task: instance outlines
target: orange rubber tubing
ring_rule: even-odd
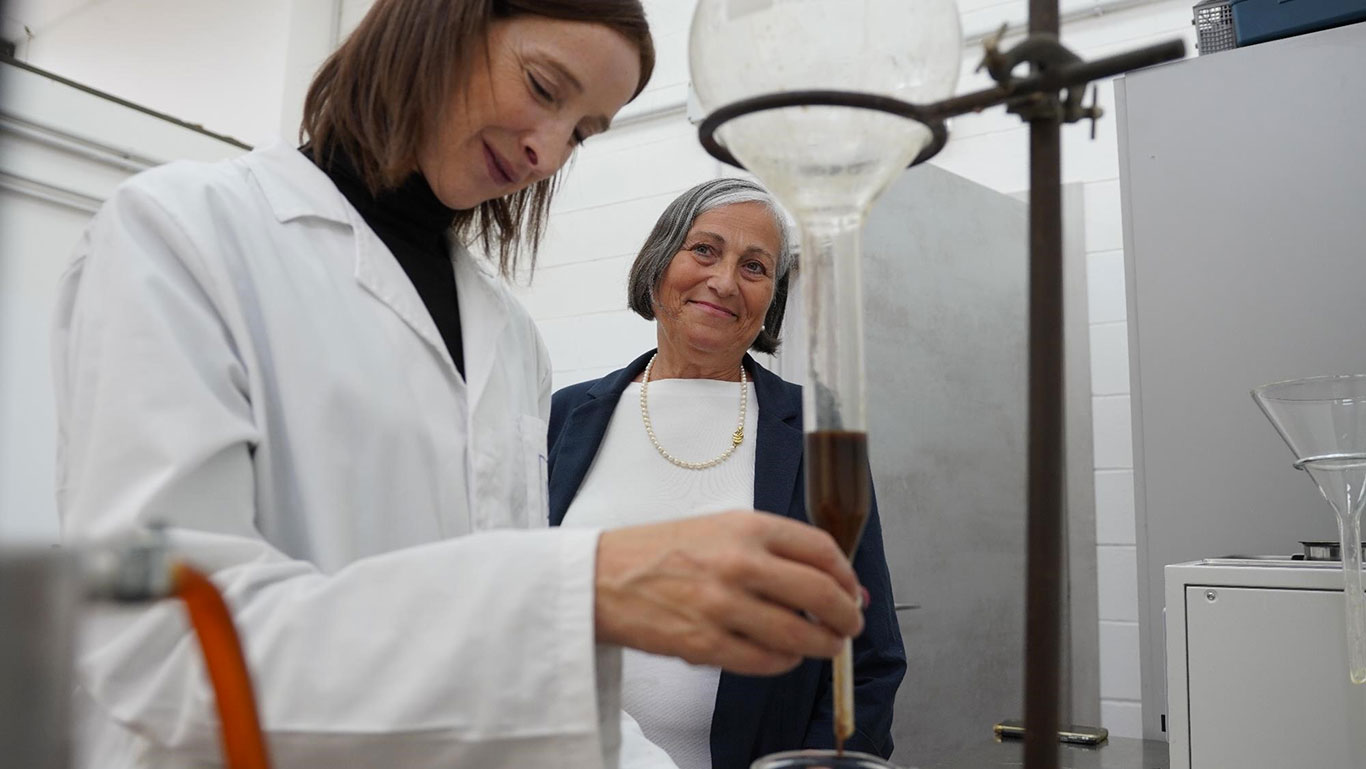
[[[269,760],[259,720],[250,677],[238,635],[230,613],[219,591],[204,574],[182,563],[172,565],[172,576],[176,595],[183,600],[203,654],[208,674],[214,690],[220,720],[222,746],[228,769],[269,769]]]

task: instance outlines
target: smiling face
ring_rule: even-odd
[[[729,204],[703,212],[693,222],[679,252],[673,257],[656,290],[654,308],[657,319],[660,353],[676,371],[696,367],[738,371],[739,361],[758,335],[773,297],[782,236],[771,210],[759,201]]]
[[[550,19],[537,16],[521,16],[491,23],[487,38],[487,51],[472,56],[470,77],[452,95],[442,121],[418,150],[418,167],[438,198],[446,206],[458,210],[471,209],[488,200],[509,195],[553,175],[565,164],[576,146],[590,136],[606,130],[611,118],[635,93],[640,72],[640,54],[626,38],[604,25]]]

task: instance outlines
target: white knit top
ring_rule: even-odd
[[[743,442],[724,463],[704,470],[681,469],[663,458],[649,442],[640,414],[640,385],[632,382],[622,394],[594,460],[562,523],[567,526],[612,528],[753,506],[754,471],[758,405],[751,382]],[[627,650],[623,658],[622,704],[652,742],[666,750],[680,769],[711,769],[710,729],[720,672],[718,668],[690,665],[680,660]],[[729,443],[739,413],[740,383],[703,379],[651,380],[648,389],[650,415],[659,444],[673,456],[683,461],[705,461],[720,455]]]

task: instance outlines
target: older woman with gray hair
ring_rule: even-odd
[[[753,508],[805,521],[801,389],[760,366],[746,351],[773,352],[778,348],[788,288],[796,260],[792,234],[775,200],[760,185],[740,179],[715,179],[690,189],[667,207],[635,259],[628,281],[629,306],[644,318],[657,320],[658,347],[603,378],[567,387],[554,395],[549,430],[549,486],[551,525],[610,528],[678,519],[709,512]],[[681,769],[743,769],[758,757],[775,751],[834,744],[829,661],[808,659],[792,671],[772,679],[734,675],[715,668],[628,650],[623,661],[623,705],[648,738],[668,752]],[[858,731],[845,748],[890,756],[893,700],[905,670],[905,656],[895,616],[875,501],[853,565],[868,596],[864,631],[854,646]],[[681,573],[695,567],[680,558],[674,566]]]

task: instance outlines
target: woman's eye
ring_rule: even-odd
[[[702,256],[709,256],[714,254],[714,249],[708,244],[703,243],[693,244],[690,250]]]
[[[533,90],[540,99],[549,102],[554,102],[554,97],[550,92],[537,78],[534,74],[528,73],[528,77]]]
[[[745,269],[749,272],[756,275],[767,275],[767,267],[762,262],[756,261],[752,261],[745,264]]]

